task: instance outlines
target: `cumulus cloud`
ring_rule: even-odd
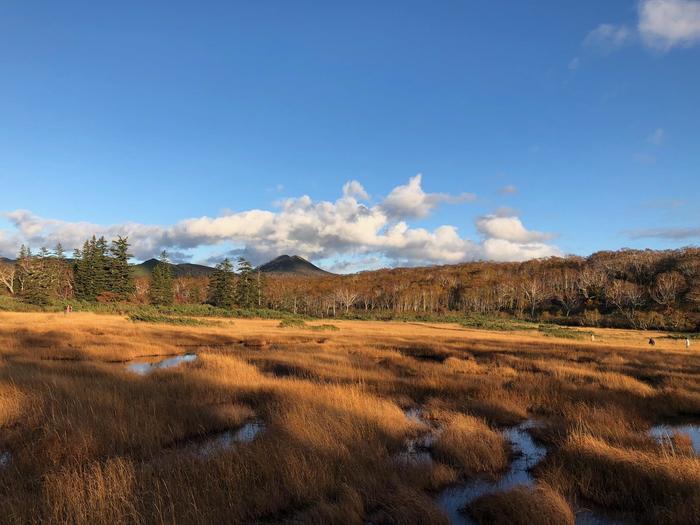
[[[346,197],[353,197],[362,200],[367,200],[370,198],[368,194],[362,185],[362,184],[355,180],[352,180],[344,184],[343,189],[343,195]]]
[[[504,262],[513,261],[518,261],[555,256],[561,256],[562,252],[555,247],[542,242],[520,243],[513,242],[503,239],[486,239],[483,243],[483,248],[484,258],[491,260]]]
[[[427,193],[422,190],[422,175],[419,174],[409,179],[408,183],[394,188],[384,200],[381,205],[382,207],[390,217],[407,218],[420,218],[428,216],[433,209],[442,203],[453,204],[457,204],[475,200],[476,196],[472,193],[462,193],[458,195],[451,195],[443,193]]]
[[[642,0],[639,5],[639,17],[638,30],[643,41],[650,47],[665,51],[677,46],[690,46],[700,42],[700,0]]]
[[[147,259],[165,248],[184,259],[189,250],[204,246],[219,246],[230,254],[243,254],[258,263],[283,253],[297,254],[316,260],[355,261],[351,268],[360,268],[364,261],[383,261],[390,265],[410,265],[456,263],[475,259],[520,260],[559,254],[558,248],[545,243],[552,235],[527,230],[512,210],[479,218],[476,225],[483,239],[476,241],[462,237],[455,226],[445,225],[430,229],[408,225],[408,220],[426,215],[440,202],[463,202],[468,194],[453,196],[423,192],[419,175],[393,190],[382,202],[371,206],[358,201],[369,197],[359,181],[351,181],[344,185],[341,196],[335,201],[315,201],[307,195],[280,201],[274,210],[229,211],[219,216],[190,218],[167,226],[128,223],[105,226],[88,222],[71,222],[41,217],[27,210],[17,210],[3,213],[15,228],[13,233],[0,231],[0,249],[4,255],[10,256],[16,253],[20,242],[36,247],[54,245],[59,241],[68,249],[80,247],[83,241],[93,235],[114,238],[119,235],[129,237],[134,255],[140,259]]]
[[[615,50],[627,44],[637,41],[656,51],[665,52],[675,47],[690,47],[700,42],[700,0],[640,0],[638,3],[636,27],[632,29],[625,25],[619,25],[607,23],[601,24],[586,35],[584,45],[607,53]]]
[[[477,229],[483,237],[481,246],[484,258],[499,261],[520,261],[537,258],[563,255],[557,247],[544,242],[551,239],[554,235],[550,233],[545,233],[526,229],[519,217],[508,213],[508,209],[502,209],[499,213],[478,218],[476,222]]]
[[[515,216],[491,215],[478,218],[476,223],[477,229],[481,234],[488,238],[493,238],[515,242],[522,243],[541,242],[552,238],[552,234],[544,233],[536,231],[531,231],[526,229],[519,218]]]

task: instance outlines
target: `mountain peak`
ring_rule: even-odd
[[[315,276],[330,275],[330,273],[316,266],[299,255],[293,255],[283,254],[268,262],[259,266],[257,270],[264,273],[271,273],[295,275],[310,276]]]

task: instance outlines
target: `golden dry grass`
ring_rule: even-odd
[[[532,488],[519,487],[500,493],[486,495],[479,498],[472,503],[468,510],[477,523],[487,525],[574,525],[575,520],[573,511],[565,499],[558,493],[546,484],[539,484]]]
[[[11,461],[0,469],[1,523],[239,523],[281,521],[295,523],[444,523],[446,518],[435,502],[435,492],[457,479],[502,471],[508,464],[508,447],[499,429],[535,415],[544,425],[535,431],[551,452],[536,473],[551,489],[500,494],[495,501],[516,513],[532,506],[561,510],[561,498],[590,500],[638,519],[642,511],[664,523],[691,523],[699,515],[697,461],[680,435],[672,451],[646,436],[650,425],[671,418],[700,417],[700,354],[686,352],[679,342],[663,339],[652,350],[646,346],[646,333],[598,330],[596,343],[552,338],[533,333],[502,333],[471,330],[454,325],[334,321],[339,330],[320,333],[306,327],[280,328],[275,320],[220,320],[216,325],[191,327],[136,323],[115,316],[0,313],[0,453],[11,452]],[[394,461],[406,438],[422,431],[402,410],[420,405],[442,428],[432,464],[407,464]],[[265,430],[252,442],[202,456],[195,444],[223,430],[235,430],[253,417],[265,423]],[[197,352],[197,361],[141,377],[126,370],[127,361],[186,353]]]
[[[441,417],[445,422],[434,448],[434,455],[440,461],[458,468],[463,474],[472,477],[480,473],[496,474],[506,469],[508,465],[509,453],[509,446],[502,434],[493,430],[482,420],[473,416],[458,414],[448,414]]]

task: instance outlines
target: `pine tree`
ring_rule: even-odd
[[[174,299],[172,270],[168,260],[167,252],[163,251],[160,256],[158,264],[154,268],[149,289],[149,296],[151,304],[158,305],[168,305],[172,304]]]
[[[242,256],[237,259],[238,273],[238,280],[236,286],[236,293],[235,297],[237,305],[242,308],[253,308],[257,302],[257,292],[256,288],[257,280],[255,279],[253,266]]]
[[[94,294],[95,298],[104,292],[109,290],[109,284],[111,262],[108,253],[108,243],[102,235],[98,240],[93,237],[91,242],[93,251],[92,256],[92,266],[91,270],[93,275],[94,287]]]
[[[215,270],[210,277],[209,281],[208,296],[208,303],[218,307],[230,309],[234,306],[235,293],[236,291],[234,280],[233,266],[228,258],[216,265]]]
[[[73,283],[71,271],[67,263],[64,250],[60,242],[54,247],[54,263],[57,282],[56,285],[56,293],[60,299],[65,300],[69,297],[73,290]]]
[[[129,259],[133,256],[129,252],[129,248],[128,237],[120,237],[112,241],[112,245],[109,251],[112,256],[110,263],[110,275],[109,290],[114,293],[119,300],[127,300],[131,294],[135,292],[135,287],[133,279],[131,266],[129,264]]]
[[[96,299],[96,289],[94,280],[93,265],[93,243],[87,239],[83,245],[82,250],[75,249],[74,254],[74,266],[75,294],[78,299],[92,301]]]
[[[108,254],[107,242],[102,236],[98,239],[94,236],[89,240],[84,242],[82,250],[75,250],[74,255],[75,260],[73,269],[75,284],[75,294],[77,298],[89,301],[95,301],[99,295],[109,290],[110,280],[111,259]]]
[[[49,251],[42,247],[38,256],[32,256],[29,249],[24,256],[22,264],[25,275],[22,296],[25,301],[29,303],[42,306],[48,304],[51,298],[51,274],[48,270],[49,262]]]

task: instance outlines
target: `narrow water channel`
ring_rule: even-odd
[[[483,495],[505,491],[518,486],[532,486],[535,482],[530,470],[546,456],[546,449],[535,442],[527,431],[535,425],[534,420],[528,420],[503,432],[510,442],[516,455],[505,474],[495,481],[479,478],[460,485],[452,486],[445,489],[438,495],[438,504],[447,515],[451,523],[459,525],[475,523],[468,514],[460,511],[467,505]]]
[[[127,365],[128,370],[139,375],[146,375],[158,369],[165,369],[178,366],[183,363],[192,362],[194,361],[199,357],[195,354],[190,353],[166,358],[161,360],[140,361],[132,362]]]
[[[261,421],[254,420],[245,424],[237,430],[228,430],[209,437],[193,445],[196,449],[197,453],[203,456],[210,456],[227,449],[233,448],[236,444],[252,442],[265,427]]]
[[[515,457],[506,473],[497,479],[479,478],[445,488],[437,495],[437,503],[447,516],[452,525],[472,525],[476,523],[463,509],[476,499],[485,495],[509,490],[518,486],[530,487],[536,483],[530,470],[546,457],[547,452],[546,448],[536,443],[528,432],[538,424],[535,420],[530,419],[505,430],[504,434],[511,444]],[[432,464],[433,460],[430,450],[439,436],[440,428],[422,418],[420,409],[413,408],[405,412],[407,418],[426,427],[426,433],[418,437],[410,438],[406,441],[404,450],[396,456],[396,460],[415,463]],[[577,508],[575,512],[577,525],[613,525],[621,523],[603,516],[591,509]]]
[[[694,451],[696,455],[700,455],[700,425],[696,424],[668,425],[663,424],[652,427],[649,434],[661,444],[667,444],[672,445],[672,438],[675,433],[687,435],[690,439]]]

